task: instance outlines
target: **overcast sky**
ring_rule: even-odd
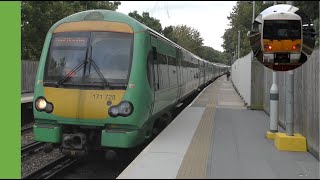
[[[223,51],[222,45],[223,41],[222,37],[224,33],[225,29],[229,28],[229,21],[227,18],[230,14],[234,5],[235,6],[237,1],[121,1],[121,5],[119,7],[117,11],[127,14],[135,10],[141,15],[143,11],[149,12],[152,17],[159,19],[162,26],[162,28],[172,25],[184,24],[188,26],[196,29],[200,32],[201,36],[204,40],[204,45],[212,47],[217,50]]]

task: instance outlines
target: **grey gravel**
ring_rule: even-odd
[[[55,149],[50,153],[45,153],[42,151],[39,152],[25,157],[25,158],[22,159],[21,164],[21,173],[22,177],[23,177],[28,174],[35,170],[40,168],[47,164],[50,161],[56,159],[61,156],[62,156],[59,149]]]
[[[28,127],[32,127],[34,124],[33,120],[32,122],[28,122],[24,123],[21,127],[21,130]]]
[[[21,146],[23,146],[30,143],[34,141],[34,139],[33,130],[31,129],[30,131],[22,133],[21,136]],[[33,126],[33,124],[35,123],[31,122],[29,123],[28,123],[22,126],[21,129],[25,129],[24,128]]]
[[[26,133],[22,135],[21,136],[21,147],[26,145],[34,141],[34,137],[33,132],[29,132],[27,133]]]

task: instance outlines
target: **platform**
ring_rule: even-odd
[[[268,128],[269,117],[262,111],[255,111],[247,110],[244,103],[235,91],[230,81],[227,81],[224,75],[207,87],[188,107],[184,109],[166,129],[162,131],[122,173],[118,177],[118,179],[131,178],[173,179],[192,178],[300,178],[319,178],[319,161],[310,154],[301,152],[285,152],[277,151],[271,140],[267,140],[264,136]]]
[[[34,94],[32,93],[25,93],[21,94],[21,104],[26,103],[33,102],[33,98]]]

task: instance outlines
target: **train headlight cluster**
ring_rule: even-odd
[[[41,112],[44,111],[48,113],[51,113],[53,110],[53,104],[49,102],[43,97],[38,97],[35,102],[35,106],[37,110]]]
[[[108,111],[108,114],[112,117],[122,116],[124,117],[128,116],[132,114],[134,107],[133,109],[133,104],[131,102],[127,101],[122,101],[121,103],[116,106],[111,106]]]

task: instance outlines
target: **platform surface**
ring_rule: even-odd
[[[268,128],[269,117],[262,111],[241,110],[221,108],[218,108],[215,115],[214,123],[212,144],[210,150],[210,155],[207,168],[207,178],[238,178],[242,179],[263,178],[281,178],[289,179],[306,178],[319,179],[319,161],[309,153],[299,152],[294,152],[278,151],[274,144],[274,140],[269,140],[264,136]]]
[[[230,81],[226,81],[226,76],[222,76],[202,91],[196,99],[176,117],[174,121],[154,139],[118,177],[118,179],[129,178],[137,179],[140,178],[145,179],[149,178],[156,179],[163,178],[167,179],[198,178],[293,178],[319,178],[319,161],[309,153],[293,152],[283,152],[277,151],[273,144],[273,141],[265,138],[265,134],[268,128],[269,118],[263,111],[252,111],[247,109],[242,100],[234,89]]]
[[[26,103],[33,102],[33,98],[34,94],[32,93],[25,93],[21,94],[21,104]]]

